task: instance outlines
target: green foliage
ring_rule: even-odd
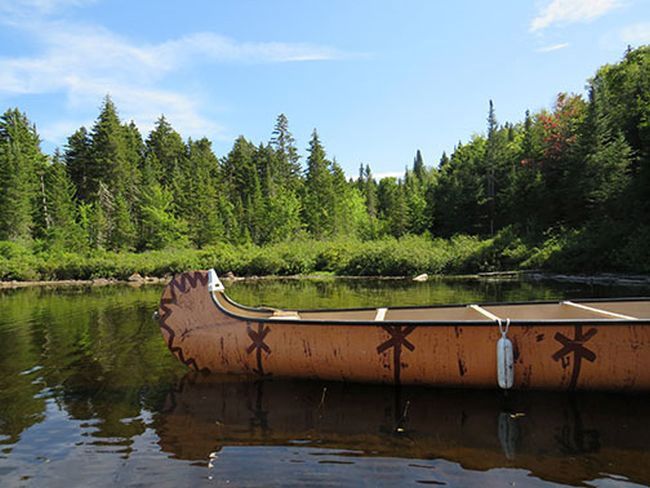
[[[45,222],[45,234],[51,248],[65,249],[74,252],[82,252],[87,250],[88,244],[87,235],[78,220],[76,203],[74,198],[75,190],[73,183],[68,176],[64,165],[56,160],[46,168],[43,179],[44,197],[42,201],[42,211]]]
[[[171,210],[173,200],[171,192],[165,189],[158,183],[153,183],[142,191],[140,199],[140,247],[147,249],[162,249],[174,244],[181,248],[185,243],[185,237],[186,224],[175,217]]]
[[[207,138],[185,141],[163,115],[144,141],[134,122],[123,123],[113,102],[106,96],[91,130],[82,127],[69,137],[62,158],[57,152],[50,161],[40,152],[37,130],[19,109],[8,109],[0,118],[0,239],[11,242],[0,262],[0,279],[112,276],[126,277],[133,272],[158,275],[196,267],[214,266],[241,274],[329,273],[406,275],[422,272],[437,273],[485,271],[513,268],[538,268],[587,272],[608,271],[649,272],[648,240],[650,211],[650,46],[627,51],[621,62],[601,67],[588,83],[588,96],[560,93],[552,109],[525,113],[522,123],[499,122],[491,100],[488,109],[486,131],[442,155],[438,167],[427,167],[419,150],[401,178],[374,179],[369,165],[361,164],[357,181],[347,179],[340,165],[328,156],[316,130],[311,135],[304,174],[286,115],[279,114],[269,142],[254,144],[240,135],[226,156],[217,159]]]
[[[0,118],[0,239],[10,239],[14,240],[29,239],[33,228],[33,216],[35,212],[38,190],[38,173],[45,159],[40,150],[38,136],[34,128],[29,122],[26,116],[17,109],[8,109]]]

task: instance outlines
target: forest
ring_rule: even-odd
[[[113,101],[107,96],[92,127],[82,127],[69,136],[64,147],[50,155],[43,153],[36,127],[18,107],[6,110],[0,118],[0,280],[20,280],[113,277],[124,278],[135,272],[160,276],[190,268],[212,267],[241,274],[293,274],[323,272],[352,275],[408,275],[414,273],[471,273],[479,271],[530,269],[585,273],[603,272],[650,273],[650,45],[627,50],[619,63],[602,66],[586,84],[585,94],[559,93],[552,108],[524,114],[519,122],[500,122],[493,102],[489,101],[485,134],[475,134],[429,165],[416,149],[401,178],[375,178],[369,165],[360,165],[358,177],[348,179],[334,157],[330,159],[316,129],[308,142],[306,157],[301,158],[286,116],[279,114],[267,142],[255,143],[240,135],[227,155],[215,155],[208,138],[185,140],[162,115],[145,138],[133,121],[123,122]]]

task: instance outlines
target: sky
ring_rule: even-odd
[[[356,175],[360,164],[370,164],[375,176],[400,175],[420,149],[427,165],[437,165],[441,153],[485,130],[489,99],[493,100],[499,122],[522,120],[525,110],[551,108],[558,92],[584,93],[586,80],[603,64],[618,62],[627,46],[650,44],[650,0],[499,0],[495,1],[385,0],[188,0],[181,2],[141,0],[0,0],[0,111],[17,106],[35,123],[45,152],[64,147],[68,136],[81,126],[91,127],[106,93],[113,97],[123,121],[134,120],[145,137],[162,113],[184,138],[209,137],[218,156],[225,156],[239,134],[256,143],[269,141],[278,114],[285,113],[301,154],[305,155],[311,132],[316,127],[329,157],[336,159],[350,177]]]

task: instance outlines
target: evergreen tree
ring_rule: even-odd
[[[125,156],[128,163],[128,167],[131,173],[130,180],[140,186],[142,179],[141,170],[144,161],[145,145],[139,130],[133,121],[123,125],[125,148]],[[126,194],[126,196],[129,201],[130,205],[134,204],[134,197],[138,193],[133,191]]]
[[[263,220],[263,196],[259,176],[259,172],[255,162],[256,147],[242,136],[236,139],[232,149],[224,160],[222,166],[223,180],[230,201],[233,205],[234,218],[239,227],[239,240],[244,242],[249,241],[255,236],[261,239],[261,234],[258,230],[259,223]]]
[[[128,160],[125,133],[118,116],[116,108],[110,97],[106,96],[98,118],[93,127],[91,133],[89,180],[88,184],[93,192],[92,197],[96,198],[100,184],[104,185],[112,195],[131,193],[135,191],[137,183],[131,161]]]
[[[300,184],[301,170],[299,162],[300,157],[296,148],[294,138],[289,130],[287,117],[281,113],[277,118],[275,127],[272,134],[271,145],[279,157],[279,163],[277,169],[278,184],[283,187],[288,189],[297,190]]]
[[[587,205],[591,210],[610,217],[624,219],[623,210],[625,206],[624,197],[631,184],[630,173],[633,153],[621,130],[616,130],[613,126],[610,114],[605,110],[604,101],[600,98],[603,94],[597,94],[591,89],[588,113],[585,123],[586,129],[584,137],[587,142],[587,154],[585,164],[585,173],[581,180]]]
[[[204,138],[197,141],[189,140],[188,145],[189,152],[186,167],[181,179],[182,196],[177,199],[180,217],[188,224],[188,233],[192,241],[196,246],[201,247],[224,239],[224,228],[221,216],[218,211],[218,201],[220,197],[217,191],[218,184],[219,164],[217,159],[212,150],[211,142]]]
[[[444,150],[443,152],[440,159],[438,167],[441,169],[449,163],[449,158]]]
[[[340,165],[334,160],[331,164],[330,170],[333,194],[332,194],[331,217],[331,230],[332,234],[344,236],[359,236],[363,228],[367,228],[367,214],[363,197],[356,187],[347,181],[344,173]]]
[[[383,178],[379,183],[378,190],[378,196],[381,219],[388,233],[396,237],[406,234],[410,225],[409,220],[409,212],[403,185],[396,178]]]
[[[137,241],[137,227],[132,217],[130,207],[126,199],[121,193],[114,197],[112,209],[110,216],[110,223],[108,240],[110,249],[116,251],[131,251],[135,248]]]
[[[317,131],[314,129],[309,143],[305,187],[303,198],[303,208],[304,220],[310,233],[314,236],[319,238],[330,234],[333,230],[333,213],[334,193],[333,180],[324,149],[320,141]]]
[[[418,166],[414,164],[414,172],[406,171],[403,186],[403,190],[404,196],[408,210],[408,230],[410,233],[421,234],[430,226],[430,220],[426,212],[427,205],[426,198],[427,182],[426,175],[423,168],[419,169],[420,175],[419,177],[415,171]]]
[[[75,188],[67,173],[65,165],[61,161],[57,152],[54,158],[53,162],[46,167],[43,180],[44,186],[44,194],[42,214],[44,215],[44,226],[46,230],[45,234],[50,246],[68,251],[84,251],[87,247],[87,236],[85,236],[82,228],[77,221],[77,208],[75,200]]]
[[[150,182],[146,192],[143,192],[140,202],[140,212],[141,216],[140,231],[141,246],[145,249],[162,249],[174,245],[181,247],[187,244],[185,236],[187,231],[187,225],[175,216],[172,210],[173,204],[173,197],[171,192],[163,187],[157,182]]]
[[[450,160],[439,172],[438,183],[435,193],[435,202],[429,205],[434,208],[433,220],[436,224],[437,234],[446,237],[458,233],[475,234],[485,231],[485,213],[486,191],[484,162],[486,141],[484,137],[476,136],[466,145],[459,144],[451,155]]]
[[[83,201],[89,201],[97,192],[97,184],[99,180],[99,175],[95,173],[96,168],[92,165],[91,154],[91,140],[86,127],[82,127],[69,137],[66,145],[64,159],[68,174],[75,187],[75,193],[78,198]]]
[[[363,170],[363,177],[362,185],[360,188],[365,199],[366,208],[368,214],[371,219],[375,219],[378,213],[377,204],[378,206],[377,197],[377,186],[373,176],[369,165],[366,165]]]
[[[38,134],[25,115],[17,109],[8,109],[0,118],[0,240],[21,240],[30,239],[33,225],[33,219],[37,206],[39,182],[37,173],[44,164],[45,157],[41,152]]]
[[[186,147],[180,135],[172,127],[163,115],[161,115],[147,139],[145,146],[143,168],[143,173],[159,182],[166,187],[171,188],[176,177],[184,165],[187,152]]]
[[[413,166],[413,172],[420,182],[423,182],[425,179],[426,173],[424,162],[420,150],[418,149],[415,156]]]

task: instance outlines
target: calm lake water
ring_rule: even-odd
[[[0,290],[0,486],[121,486],[130,485],[185,486],[495,486],[650,486],[650,395],[519,393],[403,388],[316,382],[246,381],[231,377],[202,376],[189,372],[167,351],[153,317],[162,288],[117,286],[104,288]],[[516,281],[442,280],[427,282],[334,279],[237,282],[228,287],[229,294],[240,303],[302,308],[434,304],[441,303],[650,295],[650,289]]]

